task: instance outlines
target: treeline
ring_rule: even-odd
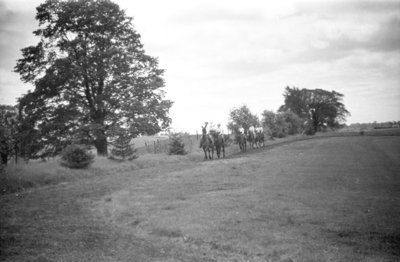
[[[284,94],[284,103],[276,112],[269,110],[264,110],[261,115],[261,118],[251,112],[249,108],[245,105],[241,107],[231,110],[229,117],[228,128],[234,133],[238,133],[240,128],[247,130],[252,126],[256,127],[259,126],[263,127],[265,132],[271,137],[276,137],[281,138],[290,135],[301,133],[312,135],[319,131],[324,131],[330,129],[334,130],[343,127],[345,122],[346,117],[350,115],[342,102],[344,95],[334,91],[328,91],[320,89],[301,89],[294,87],[286,87]]]
[[[353,123],[349,125],[348,124],[348,128],[353,129],[357,129],[361,130],[366,129],[380,129],[395,128],[399,128],[400,126],[400,121],[395,121],[379,122],[375,121],[372,123]]]

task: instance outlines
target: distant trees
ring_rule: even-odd
[[[343,98],[343,95],[335,91],[328,91],[320,89],[310,90],[312,89],[304,89],[286,87],[284,94],[285,104],[280,107],[279,112],[288,111],[289,110],[299,116],[304,121],[303,126],[309,134],[313,134],[319,130],[327,127],[332,128],[338,128],[345,120],[349,113],[342,102]]]
[[[258,116],[250,112],[250,109],[245,105],[244,105],[239,108],[236,108],[230,111],[228,123],[228,128],[237,134],[240,127],[245,128],[243,129],[248,130],[250,126],[254,126],[255,127],[259,125],[259,121]]]
[[[338,128],[342,126],[346,118],[350,114],[342,103],[343,95],[335,91],[328,91],[320,89],[310,90],[312,89],[303,89],[286,87],[283,95],[285,104],[281,106],[277,112],[269,110],[263,110],[261,117],[261,124],[264,128],[264,132],[268,133],[273,137],[284,137],[288,135],[292,135],[303,132],[309,134],[313,134],[318,131],[328,128]],[[246,105],[231,110],[229,117],[228,128],[237,134],[239,127],[243,127],[246,131],[251,126],[259,126],[260,122],[257,115],[251,113],[248,107]]]
[[[280,112],[274,113],[273,111],[265,110],[262,114],[262,124],[264,128],[269,130],[271,136],[280,138],[285,137],[288,135],[293,135],[299,133],[301,130],[301,126],[302,122],[299,116],[294,113],[290,111]]]
[[[114,136],[112,131],[115,127],[124,128],[134,136],[141,134],[154,134],[167,127],[171,120],[167,114],[173,102],[164,99],[164,81],[162,77],[164,70],[158,68],[158,60],[146,54],[140,41],[140,36],[133,28],[132,21],[118,5],[107,0],[71,1],[48,0],[37,7],[36,17],[40,27],[33,33],[41,39],[36,46],[30,46],[22,49],[22,58],[18,60],[15,70],[24,82],[31,82],[36,88],[19,99],[19,110],[24,132],[22,140],[30,154],[43,150],[58,152],[74,139],[82,143],[94,144],[99,155],[107,155],[107,141]]]

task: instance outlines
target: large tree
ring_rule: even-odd
[[[345,120],[349,113],[342,102],[343,98],[343,94],[333,91],[328,91],[321,89],[303,89],[286,87],[284,95],[285,100],[285,104],[280,107],[279,111],[287,111],[289,110],[293,112],[303,119],[306,124],[311,128],[312,133],[314,133],[322,128],[328,127],[333,128],[339,127]]]
[[[94,143],[99,155],[107,155],[107,141],[113,134],[114,129],[126,128],[133,137],[139,134],[154,134],[167,127],[171,121],[167,114],[173,102],[164,99],[164,81],[162,77],[164,70],[158,68],[158,60],[146,54],[140,41],[140,36],[133,28],[132,21],[118,5],[108,0],[72,0],[67,1],[49,0],[38,6],[36,18],[40,27],[33,33],[41,39],[36,46],[30,46],[22,49],[22,58],[18,60],[15,71],[19,73],[23,81],[33,83],[35,90],[19,99],[21,115],[34,131],[38,131],[49,140],[65,141],[77,136]]]

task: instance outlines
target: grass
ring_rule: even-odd
[[[398,205],[400,198],[399,158],[400,138],[372,136],[338,137],[303,140],[309,137],[299,137],[269,141],[269,147],[234,155],[235,145],[227,159],[216,161],[204,161],[200,149],[184,156],[169,156],[162,154],[145,154],[130,162],[119,163],[99,157],[90,169],[82,170],[69,170],[58,166],[56,162],[34,163],[16,168],[23,180],[40,177],[33,188],[13,194],[0,195],[0,256],[3,261],[367,261],[398,261],[400,257],[400,209]],[[48,184],[41,184],[46,175],[54,179]]]
[[[27,190],[33,187],[37,187],[49,185],[56,185],[65,182],[70,182],[82,178],[89,178],[97,176],[101,173],[105,173],[104,170],[109,174],[118,173],[151,168],[167,165],[172,165],[184,162],[197,162],[202,161],[200,153],[191,153],[193,154],[182,156],[170,156],[163,154],[143,154],[139,158],[132,161],[127,161],[121,162],[111,160],[105,157],[96,157],[95,161],[89,168],[81,169],[71,169],[61,166],[58,159],[52,159],[46,162],[40,161],[32,161],[29,163],[19,163],[18,165],[12,164],[6,168],[5,174],[0,176],[1,194],[13,193]]]
[[[184,156],[168,156],[165,151],[158,155],[152,154],[154,148],[150,148],[150,154],[145,146],[145,142],[151,145],[155,141],[159,141],[159,147],[167,148],[169,141],[166,137],[139,137],[135,139],[135,146],[138,150],[139,158],[132,161],[121,162],[115,161],[102,157],[97,157],[95,162],[91,168],[82,170],[71,170],[60,166],[57,157],[46,162],[40,161],[32,161],[28,164],[21,162],[17,165],[11,164],[6,170],[6,174],[0,177],[0,194],[4,194],[23,191],[33,187],[37,187],[47,185],[53,185],[74,180],[81,177],[90,177],[102,172],[102,170],[109,170],[109,172],[125,172],[130,170],[134,170],[184,162],[197,162],[202,161],[204,154],[201,148],[198,147],[200,138],[195,135],[183,135],[183,141],[189,154]],[[300,135],[296,135],[283,138],[276,138],[273,140],[267,140],[265,145],[270,146],[278,145],[295,141],[304,140],[321,137],[335,137],[360,136],[360,130],[340,130],[336,132],[319,133],[312,137]],[[400,128],[392,128],[390,129],[374,129],[364,130],[363,136],[400,136]],[[238,145],[232,144],[225,148],[227,157],[238,156],[239,150]],[[248,152],[258,152],[258,150],[254,150],[248,149]],[[214,157],[217,157],[215,152]]]
[[[57,184],[69,180],[74,176],[74,172],[63,167],[61,167],[57,161],[41,162],[36,161],[30,164],[20,163],[17,165],[12,165],[7,167],[4,175],[0,177],[1,191],[2,194],[10,193],[14,192],[23,191],[29,188],[34,187],[46,185]],[[79,175],[85,171],[78,171]]]

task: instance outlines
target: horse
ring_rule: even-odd
[[[207,134],[206,128],[204,127],[202,127],[202,136],[200,142],[200,148],[202,148],[204,152],[205,158],[205,160],[210,159],[210,160],[213,159],[214,153],[214,144]],[[207,153],[208,151],[208,155],[207,157]]]
[[[221,149],[222,149],[223,157],[224,159],[225,157],[225,142],[224,137],[216,132],[210,132],[214,140],[215,150],[216,148],[217,157],[220,158]]]
[[[236,141],[238,142],[239,146],[241,152],[245,152],[246,150],[246,138],[245,134],[241,133],[238,133],[236,136]]]
[[[256,143],[258,143],[258,146],[261,147],[261,143],[263,148],[265,146],[264,139],[265,141],[265,137],[264,132],[257,132],[256,137]]]
[[[257,146],[256,140],[256,137],[254,133],[254,132],[249,130],[248,133],[247,138],[252,149],[253,148]]]

